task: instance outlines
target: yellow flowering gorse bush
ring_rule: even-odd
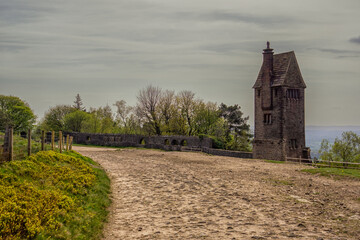
[[[49,231],[59,229],[62,224],[59,219],[64,222],[69,221],[67,212],[77,212],[82,213],[81,204],[77,196],[82,195],[86,195],[89,187],[93,184],[96,179],[96,174],[89,164],[82,159],[51,151],[46,152],[40,152],[21,161],[14,161],[3,164],[0,169],[0,239],[32,239],[44,230]]]

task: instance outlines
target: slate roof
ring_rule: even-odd
[[[294,77],[293,75],[296,74],[299,82],[298,86],[301,87],[305,88],[306,86],[301,75],[300,69],[298,66],[295,55],[294,51],[289,51],[291,52],[287,52],[278,54],[274,54],[273,59],[273,66],[272,87],[281,86],[286,86],[287,84],[287,79]],[[253,87],[254,88],[258,88],[262,86],[262,79],[264,72],[264,66],[262,65],[256,81]],[[296,64],[296,66],[294,66],[297,70],[296,72],[288,70],[291,69],[295,69],[290,67],[291,64]]]

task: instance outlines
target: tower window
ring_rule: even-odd
[[[291,99],[300,99],[300,93],[299,89],[287,89],[286,94],[286,98]]]
[[[296,149],[297,147],[297,143],[296,139],[290,139],[290,148],[292,149]]]
[[[259,98],[260,96],[260,92],[261,94],[260,90],[257,90],[257,94]]]
[[[271,114],[264,114],[264,124],[268,125],[271,124],[272,124],[272,118]]]

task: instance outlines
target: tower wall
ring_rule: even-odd
[[[292,52],[274,55],[268,44],[267,48],[263,51],[263,63],[257,80],[254,86],[255,124],[255,128],[253,146],[253,157],[257,158],[279,160],[286,160],[286,158],[297,158],[301,157],[306,158],[310,156],[304,153],[308,150],[305,146],[304,90],[306,86],[302,78],[294,53]]]

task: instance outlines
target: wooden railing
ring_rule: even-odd
[[[356,169],[360,169],[360,163],[356,162],[348,162],[336,161],[320,160],[316,160],[300,158],[287,158],[288,163],[289,162],[292,162],[309,165],[318,166],[328,167],[339,168]]]

